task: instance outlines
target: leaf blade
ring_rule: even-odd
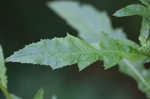
[[[131,4],[133,5],[128,5],[128,6],[119,10],[114,13],[114,16],[118,17],[131,16],[135,15],[146,16],[148,11],[147,12],[147,8],[142,5],[138,4]]]
[[[87,43],[77,38],[70,35],[66,36],[68,37],[62,38],[55,38],[51,40],[41,40],[40,42],[31,44],[27,46],[23,49],[15,53],[11,56],[6,59],[6,61],[19,62],[24,63],[28,63],[45,65],[49,65],[54,69],[60,68],[64,66],[71,65],[77,63],[78,63],[79,68],[83,68],[87,66],[84,65],[87,65],[92,64],[90,63],[99,59],[99,55],[97,50]],[[91,56],[93,57],[93,55],[97,56],[96,58],[89,58]],[[91,62],[87,64],[86,60],[92,61]],[[87,58],[85,58],[86,56]]]
[[[139,39],[142,46],[144,46],[146,43],[149,36],[149,33],[150,27],[146,19],[147,18],[143,18],[142,25],[141,27]]]

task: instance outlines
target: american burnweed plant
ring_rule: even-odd
[[[10,94],[7,90],[7,81],[5,62],[12,62],[27,63],[35,64],[48,65],[52,67],[52,69],[58,69],[66,66],[70,66],[73,64],[77,64],[80,71],[84,69],[94,62],[99,61],[104,61],[104,69],[109,69],[115,66],[119,66],[119,71],[135,79],[138,85],[139,90],[145,93],[148,98],[150,98],[150,69],[144,68],[144,64],[150,61],[150,38],[149,34],[150,26],[150,0],[138,0],[141,2],[138,4],[133,4],[119,10],[114,13],[114,16],[119,17],[138,15],[142,17],[141,28],[139,38],[140,45],[128,39],[123,31],[119,28],[113,29],[110,21],[108,15],[104,12],[100,12],[93,7],[89,5],[81,5],[77,2],[69,1],[58,1],[47,3],[47,5],[61,17],[67,21],[72,27],[78,31],[78,38],[69,34],[63,38],[55,38],[51,40],[47,39],[39,41],[39,42],[28,45],[24,48],[16,52],[4,61],[2,50],[0,47],[0,88],[5,95],[7,99],[21,99],[13,94]],[[41,88],[34,97],[33,99],[44,99],[43,96],[44,92]]]

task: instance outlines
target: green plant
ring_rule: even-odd
[[[13,62],[28,63],[46,65],[50,65],[54,69],[63,68],[61,67],[68,66],[74,64],[78,64],[79,70],[81,71],[94,62],[99,60],[104,62],[104,69],[108,69],[115,66],[119,66],[119,71],[124,73],[130,76],[136,80],[138,84],[139,89],[146,94],[149,99],[150,97],[150,69],[145,69],[144,64],[150,61],[150,40],[149,36],[150,22],[150,13],[149,15],[150,8],[150,4],[149,0],[140,0],[142,4],[133,4],[121,9],[114,14],[114,16],[121,17],[125,16],[138,15],[142,16],[143,20],[139,38],[140,45],[128,39],[123,31],[119,28],[113,29],[110,21],[107,14],[104,12],[100,12],[96,10],[96,9],[89,5],[79,5],[79,3],[75,2],[64,1],[54,2],[48,3],[48,6],[52,9],[59,15],[63,18],[74,28],[78,31],[80,39],[69,34],[63,38],[55,38],[51,40],[42,40],[36,43],[31,44],[20,50],[16,52],[12,55],[6,59],[6,62]],[[2,89],[6,89],[6,81],[7,83],[5,72],[5,68],[1,73],[1,85],[4,85],[1,88],[5,95],[10,99],[7,90],[6,92]],[[1,68],[4,68],[4,62],[1,58]],[[34,97],[39,97],[38,94]],[[33,99],[39,99],[35,98]]]

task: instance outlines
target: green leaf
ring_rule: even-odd
[[[95,48],[89,44],[84,41],[70,35],[64,38],[57,38],[50,40],[41,40],[40,42],[31,44],[20,50],[16,52],[11,56],[6,59],[6,61],[16,62],[27,63],[38,64],[45,65],[49,65],[54,69],[60,68],[65,66],[70,65],[77,63],[80,70],[84,69],[85,68],[89,65],[98,60],[103,60],[105,68],[107,69],[116,65],[120,60],[121,59],[128,56],[128,55],[132,54],[130,51],[130,47],[128,46],[123,46],[122,43],[119,42],[110,37],[108,34],[104,33],[103,38],[104,39],[106,40],[100,40],[100,45],[99,43],[100,48],[99,50]]]
[[[41,89],[39,89],[37,93],[35,95],[33,99],[44,99],[44,91],[41,87]]]
[[[145,18],[143,18],[142,25],[139,38],[140,42],[142,46],[145,46],[148,38],[149,36],[149,32],[150,28],[149,24]]]
[[[89,5],[80,5],[79,3],[71,1],[62,1],[56,2],[56,1],[54,2],[50,2],[49,1],[48,6],[52,9],[59,15],[67,21],[68,23],[69,24],[79,32],[79,37],[80,37],[89,43],[95,43],[99,42],[100,38],[101,40],[103,36],[103,33],[100,33],[101,31],[107,33],[112,36],[112,37],[116,39],[121,38],[125,38],[125,34],[123,33],[121,29],[113,29],[110,21],[108,15],[104,12],[100,12],[96,9],[93,7]]]
[[[99,59],[99,53],[97,50],[87,43],[86,42],[79,39],[70,35],[66,36],[68,37],[62,38],[55,38],[51,40],[41,40],[40,42],[31,44],[27,46],[23,49],[14,53],[15,54],[7,58],[7,61],[17,62],[26,63],[38,64],[45,65],[49,65],[54,69],[60,68],[65,66],[67,65],[71,65],[77,63],[78,63],[79,69],[81,70],[83,69],[92,63]]]
[[[5,88],[7,88],[7,82],[6,69],[3,55],[2,47],[0,45],[0,81]]]
[[[150,31],[149,33],[150,27],[150,25],[148,20],[146,19],[148,18],[143,18],[143,20],[140,34],[139,38],[141,45],[140,51],[144,54],[146,55],[150,55],[150,39],[149,35]]]
[[[143,16],[147,16],[148,10],[147,12],[147,8],[142,5],[138,4],[133,4],[131,5],[130,5],[115,12],[114,15],[115,16],[120,17],[129,16],[138,15]]]

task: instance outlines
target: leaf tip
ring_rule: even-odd
[[[120,11],[119,10],[115,12],[114,11],[113,16],[118,17],[123,17],[121,16],[120,15]]]

